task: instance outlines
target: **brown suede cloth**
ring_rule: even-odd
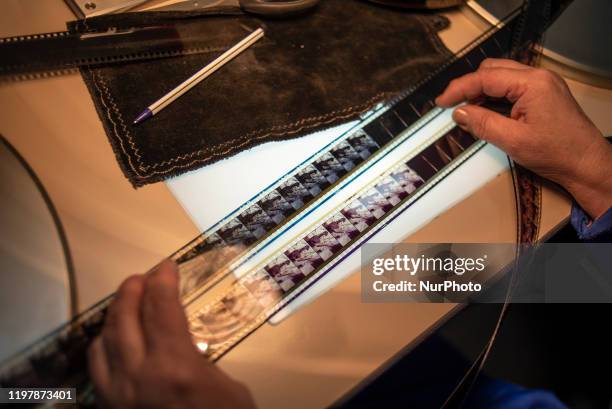
[[[159,181],[222,159],[264,142],[293,138],[353,119],[376,104],[415,84],[452,55],[437,37],[437,31],[449,25],[445,18],[431,14],[421,14],[391,9],[356,0],[324,0],[313,12],[300,17],[284,20],[263,20],[250,16],[213,16],[201,18],[201,24],[208,25],[211,49],[208,53],[143,62],[84,69],[82,73],[120,165],[128,179],[136,186]],[[139,125],[132,125],[133,119],[145,108],[248,34],[243,26],[264,28],[266,34],[264,38],[149,120]]]

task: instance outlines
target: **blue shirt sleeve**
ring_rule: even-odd
[[[505,381],[494,379],[485,378],[479,380],[465,402],[465,409],[568,409],[552,392],[536,389],[529,389]]]
[[[595,220],[592,220],[581,207],[574,203],[571,212],[571,224],[576,231],[580,240],[587,242],[612,242],[612,206],[605,213]]]

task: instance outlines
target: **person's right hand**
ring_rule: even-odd
[[[492,143],[504,151],[518,163],[561,185],[570,192],[585,211],[595,218],[604,213],[612,204],[612,147],[581,109],[571,94],[565,82],[557,75],[549,71],[530,67],[511,60],[497,59],[488,59],[483,61],[478,70],[452,81],[436,101],[439,106],[450,107],[461,102],[469,103],[456,109],[453,116],[458,125],[475,136]],[[483,96],[504,97],[514,104],[509,118],[468,102]]]

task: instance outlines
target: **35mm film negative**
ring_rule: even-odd
[[[224,51],[232,45],[220,37],[215,38],[207,27],[196,19],[178,19],[149,25],[120,27],[104,25],[98,28],[90,28],[87,20],[77,21],[69,31],[55,32],[0,38],[0,83],[40,77],[53,76],[70,72],[84,66],[92,67],[103,65],[156,59]],[[245,27],[231,27],[226,30],[232,30],[235,38],[241,38],[248,32]],[[269,40],[264,39],[261,43],[253,46],[258,47],[266,44]]]
[[[267,260],[242,277],[230,280],[223,288],[207,293],[215,295],[202,308],[188,316],[195,344],[212,359],[216,360],[290,301],[292,294],[310,278],[312,282],[319,278],[325,266],[354,246],[362,238],[410,200],[414,195],[430,188],[436,176],[449,169],[456,161],[463,160],[481,146],[473,137],[456,126],[443,132],[442,136],[431,145],[391,167],[347,202],[338,207],[309,228]]]

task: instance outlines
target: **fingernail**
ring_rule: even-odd
[[[468,114],[465,110],[461,108],[457,108],[454,112],[453,114],[453,118],[459,127],[460,126],[463,130],[467,129],[468,118]]]

